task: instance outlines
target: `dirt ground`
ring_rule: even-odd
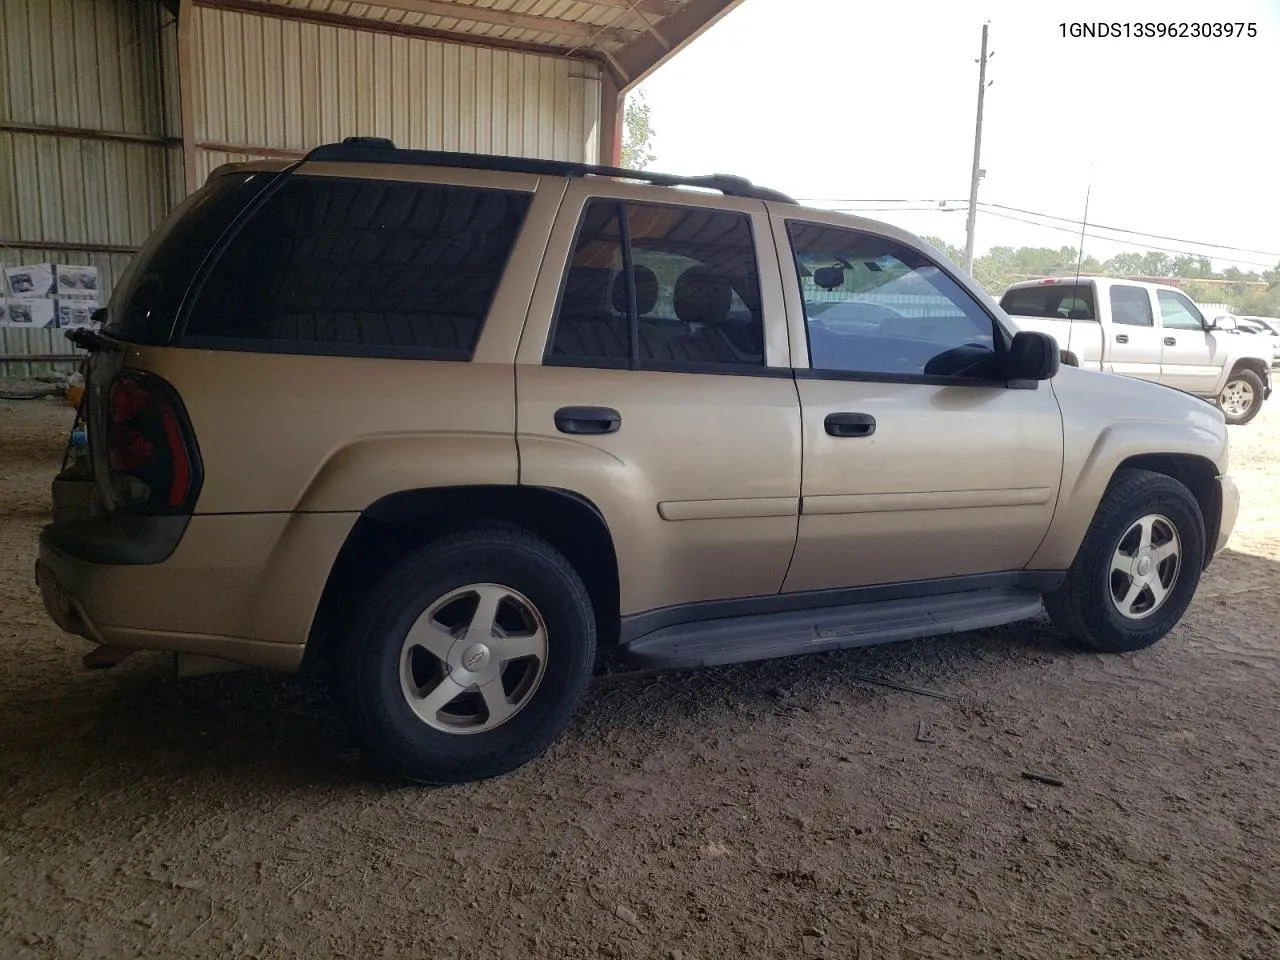
[[[87,644],[50,626],[31,581],[34,547],[71,414],[51,400],[0,403],[0,957],[421,957],[425,958],[998,957],[1280,958],[1280,403],[1232,434],[1234,466],[1246,503],[1232,547],[1210,569],[1186,621],[1154,650],[1109,658],[1070,648],[1042,622],[950,638],[693,673],[599,679],[573,728],[544,759],[495,782],[444,789],[389,785],[370,777],[317,682],[245,673],[176,681],[170,659],[146,653],[102,673],[81,667]],[[954,696],[954,702],[865,682],[870,676]],[[1061,787],[1022,778],[1025,770],[1060,776]]]

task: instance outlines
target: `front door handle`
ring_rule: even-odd
[[[1176,340],[1173,336],[1168,336],[1163,339],[1164,345],[1171,346],[1176,346]]]
[[[828,434],[834,437],[846,438],[871,436],[876,430],[876,422],[874,417],[866,414],[849,412],[839,412],[826,415],[824,423],[825,429]]]
[[[568,406],[558,409],[554,416],[555,425],[560,432],[568,434],[610,434],[618,431],[621,424],[621,415],[613,408],[594,406]]]
[[[1129,342],[1129,336],[1126,334],[1117,334],[1115,337],[1116,342],[1124,344]]]

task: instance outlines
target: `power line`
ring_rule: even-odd
[[[1280,252],[1239,247],[1204,241],[1151,233],[1090,222],[1089,226],[1138,237],[1182,243],[1234,252],[1251,253],[1280,259]],[[935,206],[919,207],[919,211],[951,212],[965,207],[947,207],[943,204],[966,204],[962,199],[941,199],[935,200],[913,199],[859,198],[798,198],[803,202],[809,203],[848,204],[870,203],[883,204],[897,203],[906,204],[931,204]],[[1082,225],[1080,220],[1012,206],[979,200],[979,206],[1031,215],[1074,225]],[[862,209],[892,212],[903,208],[887,207]],[[828,209],[854,211],[858,208],[846,208],[842,206],[832,206]],[[1167,252],[1184,253],[1188,251],[1152,247]],[[1230,260],[1224,257],[1214,255],[1214,259]],[[1264,264],[1270,268],[1274,263]],[[1094,237],[1100,239],[1112,238]]]
[[[1237,247],[1200,240],[1196,240],[1144,232],[1094,223],[1094,227],[1115,232],[1156,239],[1208,247],[1236,252],[1252,253],[1280,259],[1280,253],[1270,251]],[[983,201],[978,201],[981,206],[1016,212],[1079,225],[1082,221],[1007,205]]]
[[[1114,243],[1118,243],[1136,247],[1140,246],[1150,250],[1189,256],[1199,256],[1207,259],[1271,269],[1275,264],[1251,261],[1194,251],[1157,246],[1089,232],[1085,232],[1085,236]],[[991,210],[985,211],[992,216],[1044,228],[1077,235],[1079,231],[1074,227],[1061,226],[1054,224],[1031,220],[1006,213]]]

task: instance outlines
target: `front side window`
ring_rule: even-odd
[[[764,352],[760,288],[749,216],[705,208],[594,200],[585,209],[572,256],[565,275],[547,358],[552,363],[647,369],[715,371],[764,365]]]
[[[532,198],[528,193],[424,183],[295,176],[287,179],[249,218],[205,278],[185,324],[186,339],[297,352],[331,352],[465,360],[470,357]]]
[[[847,229],[789,220],[788,227],[806,317],[811,365],[814,370],[886,376],[991,377],[996,371],[996,347],[994,321],[963,288],[924,255],[891,239]]]
[[[1113,322],[1117,324],[1150,327],[1154,325],[1151,303],[1147,290],[1139,287],[1124,285],[1113,285],[1110,289],[1110,302]]]
[[[1197,308],[1183,295],[1174,291],[1158,290],[1157,297],[1161,312],[1162,324],[1165,328],[1203,331],[1204,325],[1202,316]]]

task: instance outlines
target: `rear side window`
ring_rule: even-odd
[[[547,359],[551,363],[704,372],[764,365],[763,324],[759,279],[749,217],[743,214],[704,208],[597,200],[589,203],[581,220],[572,259],[567,269]]]
[[[531,201],[528,193],[446,185],[314,177],[289,177],[260,206],[231,240],[202,283],[185,325],[186,342],[297,353],[329,353],[469,360]]]
[[[138,251],[116,285],[109,306],[103,332],[133,342],[160,344],[169,342],[183,299],[206,258],[212,253],[235,218],[279,175],[274,173],[225,174],[210,181],[175,208]]]
[[[1146,289],[1124,285],[1112,285],[1109,295],[1113,322],[1117,324],[1150,327],[1154,325],[1153,317],[1149,294]]]
[[[1096,316],[1094,293],[1092,284],[1061,284],[1054,283],[1008,290],[1001,299],[1001,306],[1009,315],[1040,318],[1094,320]]]

